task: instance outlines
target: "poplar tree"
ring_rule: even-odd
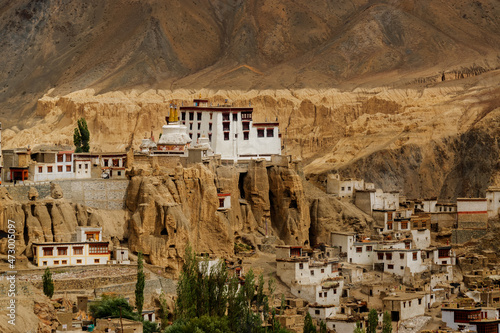
[[[52,279],[52,275],[48,267],[47,267],[44,273],[42,278],[43,284],[43,291],[46,296],[50,298],[52,298],[52,297],[54,293],[54,284]]]
[[[145,279],[145,275],[143,271],[143,256],[142,252],[138,252],[138,256],[137,279],[135,293],[136,301],[136,305],[138,314],[142,321],[142,313],[144,301],[144,293]]]
[[[368,315],[368,324],[367,326],[366,333],[376,333],[376,331],[378,324],[378,315],[376,310],[375,309],[371,309]]]
[[[74,140],[74,144],[76,148],[75,151],[77,153],[85,152],[89,152],[90,148],[89,144],[90,138],[90,133],[85,119],[84,118],[80,118],[77,122],[77,128],[74,129],[74,134],[73,136]]]
[[[303,331],[305,333],[317,333],[317,331],[315,325],[313,324],[311,315],[307,312],[305,317]]]
[[[383,316],[383,324],[382,333],[392,333],[392,322],[391,315],[386,311]]]

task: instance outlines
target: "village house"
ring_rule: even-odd
[[[31,152],[31,162],[29,166],[29,170],[30,180],[35,182],[46,181],[72,179],[75,177],[73,163],[73,151],[67,150],[60,151],[56,150],[40,150]]]
[[[360,209],[369,215],[373,215],[373,211],[376,210],[382,211],[387,210],[394,210],[394,211],[399,209],[399,191],[393,191],[385,192],[380,189],[370,189],[368,190],[364,190],[356,191],[355,200],[355,205]]]
[[[351,256],[348,262],[353,264],[368,265],[373,265],[375,258],[375,251],[378,247],[379,242],[377,241],[364,240],[360,242],[355,242],[353,245],[354,251],[352,251]]]
[[[376,254],[375,264],[381,267],[384,272],[391,273],[401,276],[405,276],[405,270],[408,270],[411,274],[420,273],[426,270],[428,268],[423,263],[423,259],[421,255],[421,251],[417,249],[383,249],[375,250]]]
[[[276,246],[277,275],[286,284],[291,288],[291,292],[294,296],[302,298],[309,302],[309,312],[313,318],[325,319],[335,313],[340,303],[340,299],[342,296],[344,281],[343,277],[339,277],[339,266],[337,261],[332,259],[326,259],[318,261],[314,260],[310,257],[304,256],[302,247],[298,246]]]
[[[340,259],[344,261],[351,262],[353,257],[354,249],[353,245],[356,240],[356,232],[346,232],[336,231],[331,233],[331,246],[339,249],[339,255]]]
[[[429,229],[412,229],[411,232],[412,240],[413,244],[412,248],[420,249],[424,249],[428,248],[431,244],[431,234]]]
[[[370,190],[375,188],[373,183],[365,183],[363,179],[360,180],[356,179],[341,179],[340,174],[331,174],[327,176],[326,187],[326,193],[334,195],[341,198],[353,198],[355,191]]]
[[[125,171],[127,166],[127,152],[107,152],[103,153],[74,153],[74,178],[78,179],[93,178],[125,179],[126,177]]]
[[[383,298],[383,312],[388,311],[391,316],[392,321],[402,321],[418,316],[425,315],[426,304],[425,295],[424,293],[414,292],[416,293],[396,293],[392,295]]]
[[[214,106],[210,105],[208,99],[198,99],[194,99],[192,106],[180,106],[181,117],[180,121],[182,125],[187,127],[188,134],[192,141],[196,143],[200,137],[207,137],[214,154],[221,155],[222,160],[231,160],[235,161],[248,159],[263,158],[267,160],[271,160],[271,155],[281,155],[281,136],[278,128],[279,122],[263,122],[257,123],[253,121],[253,107],[234,107],[226,104]]]
[[[33,243],[33,252],[34,254],[33,263],[39,266],[53,267],[69,265],[84,265],[107,264],[110,259],[110,253],[108,247],[108,242],[102,241],[102,227],[77,227],[76,234],[76,241],[62,242],[37,242]]]

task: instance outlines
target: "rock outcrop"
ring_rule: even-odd
[[[103,211],[71,203],[64,199],[47,198],[42,200],[19,202],[12,200],[6,188],[0,188],[0,231],[8,233],[8,220],[14,221],[16,238],[16,255],[32,258],[32,243],[37,242],[62,242],[75,241],[76,226],[102,226],[104,233],[104,240],[109,240],[113,237],[123,240],[127,235],[123,227],[125,223],[125,213]],[[7,238],[1,238],[0,243],[0,254],[7,254]]]

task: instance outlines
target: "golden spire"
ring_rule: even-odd
[[[172,106],[174,105],[170,104],[169,119],[169,123],[176,122],[178,122],[178,117],[177,106]]]

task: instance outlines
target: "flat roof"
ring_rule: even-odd
[[[89,244],[104,244],[108,245],[109,244],[108,242],[98,241],[85,241],[83,242],[48,242],[36,243],[32,243],[32,245],[41,246],[48,246],[53,245],[51,246],[66,245],[70,245]]]
[[[191,110],[196,111],[203,111],[222,112],[253,112],[253,108],[251,107],[243,107],[221,106],[181,106],[179,111],[187,111]]]
[[[356,235],[356,232],[348,231],[332,231],[331,234],[347,235],[348,236]]]
[[[457,201],[487,201],[487,199],[485,198],[457,198]]]
[[[399,301],[411,300],[425,296],[425,293],[415,292],[417,293],[397,293],[396,295],[390,296],[383,298],[384,301],[390,301],[401,300]]]

